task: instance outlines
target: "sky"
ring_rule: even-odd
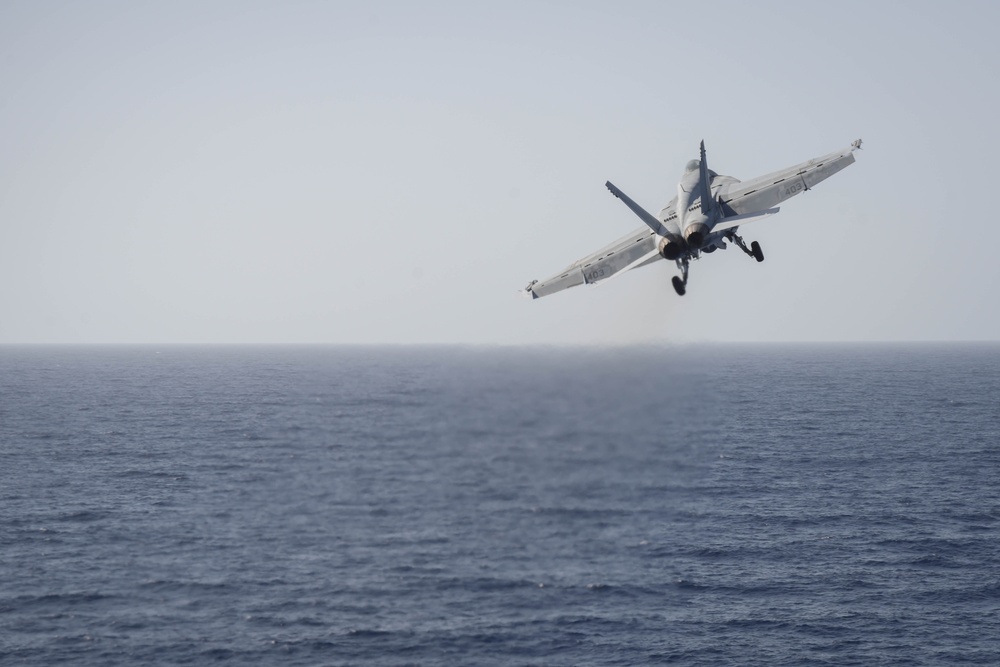
[[[989,2],[527,2],[3,2],[0,11],[0,343],[136,343],[651,344],[728,342],[1000,340],[1000,223],[991,212],[992,188],[1000,181],[998,4]],[[760,241],[767,259],[760,265],[733,247],[693,263],[686,297],[671,288],[673,262],[659,262],[597,287],[581,287],[531,302],[516,293],[532,279],[543,279],[643,224],[603,187],[608,179],[654,213],[673,197],[684,166],[705,139],[711,169],[744,180],[846,147],[863,137],[856,164],[785,204],[778,216],[740,228],[744,239]]]

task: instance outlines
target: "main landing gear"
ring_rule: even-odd
[[[761,247],[757,241],[752,242],[749,248],[746,245],[742,238],[732,231],[726,237],[733,242],[748,255],[753,257],[758,262],[764,262],[764,257]]]
[[[688,276],[690,258],[698,259],[698,251],[694,251],[693,253],[687,254],[676,260],[677,267],[681,270],[681,276],[676,276],[672,277],[672,284],[677,294],[681,296],[685,295]],[[764,256],[760,245],[757,241],[753,241],[748,248],[742,238],[735,233],[735,227],[726,233],[726,238],[731,241],[740,248],[743,252],[752,257],[758,262],[764,262]]]
[[[678,295],[683,296],[686,291],[686,285],[688,277],[689,263],[689,259],[686,257],[679,259],[677,261],[678,268],[683,272],[681,277],[676,276],[672,277],[672,283],[674,288]]]

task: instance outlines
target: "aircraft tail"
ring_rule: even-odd
[[[701,191],[700,195],[701,203],[701,212],[706,216],[710,214],[711,208],[711,191],[704,139],[700,144],[700,175]]]
[[[653,232],[662,236],[666,236],[670,233],[657,218],[646,211],[608,180],[605,185],[608,190],[617,198],[623,201]]]

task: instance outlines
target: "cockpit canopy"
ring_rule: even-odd
[[[685,172],[699,171],[700,167],[700,160],[696,159],[691,159],[687,164],[685,168]]]

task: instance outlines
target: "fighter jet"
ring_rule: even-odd
[[[860,138],[847,148],[744,182],[730,176],[720,175],[708,168],[704,140],[700,146],[700,158],[689,161],[677,188],[677,195],[654,217],[609,181],[605,186],[642,220],[645,226],[572,264],[563,271],[544,281],[533,280],[521,293],[533,299],[583,284],[597,284],[628,271],[663,259],[674,261],[681,275],[672,277],[673,287],[679,296],[686,292],[690,262],[713,252],[726,249],[728,240],[759,262],[765,260],[760,245],[754,240],[748,247],[737,231],[740,225],[779,213],[778,204],[811,188],[855,162],[854,152],[862,147]]]

